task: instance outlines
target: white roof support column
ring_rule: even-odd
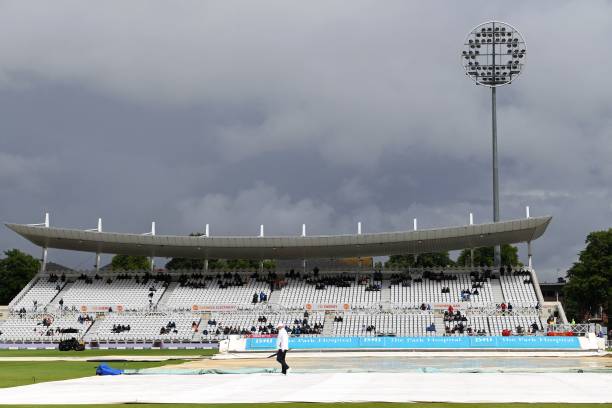
[[[150,235],[153,236],[157,235],[156,234],[156,225],[154,220],[151,225],[151,231]],[[154,256],[151,256],[150,259],[150,268],[151,272],[153,272],[155,267],[155,263]]]
[[[263,238],[265,236],[264,231],[264,224],[261,224],[260,227],[260,233],[259,237]],[[259,269],[260,273],[263,273],[264,267],[264,263],[263,259],[261,259],[259,265]]]
[[[205,226],[205,232],[204,236],[208,238],[210,235],[210,227],[208,223]],[[208,259],[205,259],[204,262],[204,270],[207,272],[209,269],[209,263]]]
[[[99,272],[101,259],[101,256],[99,252],[96,252],[95,268],[96,272]],[[102,218],[98,218],[97,232],[102,232]]]
[[[41,273],[47,272],[46,271],[46,267],[48,259],[48,250],[46,246],[42,248],[42,252]],[[48,229],[50,225],[49,220],[49,214],[47,211],[45,214],[44,227]]]
[[[532,248],[531,241],[529,241],[527,242],[528,262],[528,267],[531,271],[532,267]],[[526,211],[526,218],[530,219],[530,207],[528,206],[527,205],[525,209]]]
[[[473,268],[474,266],[474,248],[471,248],[470,251],[470,267]],[[471,211],[469,214],[469,225],[473,225],[474,221],[473,213]]]
[[[357,234],[360,235],[362,234],[362,225],[361,221],[359,221],[357,226],[358,228]],[[360,272],[361,270],[361,257],[358,257],[358,268]]]
[[[301,236],[304,237],[306,236],[306,223],[302,224],[302,232]],[[306,269],[307,263],[306,259],[303,259],[303,273],[306,273]]]
[[[416,231],[418,229],[417,218],[414,218],[413,221],[413,230]]]

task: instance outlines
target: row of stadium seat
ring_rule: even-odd
[[[371,308],[380,304],[387,290],[390,304],[396,307],[418,307],[422,304],[457,303],[465,301],[474,305],[494,304],[490,278],[480,281],[475,295],[469,273],[453,273],[454,280],[413,279],[409,284],[389,284],[387,280],[373,282],[380,286],[381,290],[370,290],[369,286],[356,283],[354,279],[349,281],[347,288],[327,284],[324,289],[317,289],[315,285],[300,279],[286,279],[283,288],[274,292],[276,304],[289,308],[303,308],[305,304],[312,303],[350,304],[352,308]],[[128,279],[113,279],[104,275],[89,282],[83,279],[78,279],[71,282],[50,282],[46,276],[37,277],[31,288],[11,305],[12,310],[42,311],[51,301],[57,306],[61,299],[64,307],[79,309],[82,305],[94,307],[115,307],[119,305],[125,310],[149,310],[152,306],[156,306],[166,290],[164,282],[151,280],[145,283],[132,277]],[[188,285],[173,283],[169,289],[162,306],[171,310],[189,309],[194,305],[214,305],[225,304],[248,308],[252,307],[253,295],[263,292],[269,299],[272,295],[269,283],[257,281],[246,277],[243,286],[220,287],[218,281],[201,279],[193,281]],[[535,307],[537,299],[533,284],[526,276],[501,275],[500,282],[505,301],[522,306]],[[462,300],[461,290],[468,290],[472,292],[468,300]],[[449,288],[444,294],[443,288]]]
[[[0,326],[0,342],[52,342],[71,337],[82,338],[87,341],[111,342],[194,341],[212,341],[226,338],[232,333],[225,329],[232,328],[244,334],[243,330],[250,332],[253,326],[256,330],[253,334],[269,334],[279,321],[285,323],[290,330],[299,327],[303,328],[304,313],[300,312],[286,313],[265,313],[266,322],[258,321],[261,314],[238,312],[231,313],[221,312],[210,313],[207,318],[195,313],[169,313],[125,314],[112,313],[98,319],[90,329],[91,321],[83,321],[79,319],[79,314],[67,313],[62,316],[41,315],[21,317],[14,315]],[[542,330],[542,323],[537,315],[504,314],[488,316],[468,315],[465,322],[450,322],[435,327],[435,331],[429,330],[436,319],[434,313],[344,313],[337,315],[343,318],[334,320],[327,334],[333,336],[375,336],[380,334],[402,336],[439,336],[450,332],[444,329],[446,325],[450,330],[459,323],[465,328],[471,327],[474,332],[482,332],[493,335],[501,335],[503,330],[509,330],[518,335],[519,326],[528,332],[534,322]],[[306,317],[308,326],[312,327],[316,325],[322,328],[326,321],[324,312],[313,312]],[[269,327],[269,332],[261,333],[257,329],[263,326]],[[56,329],[76,329],[71,333],[62,333]],[[316,334],[300,334],[304,336],[322,335],[322,329]],[[48,319],[49,326],[43,325],[43,319]]]
[[[417,307],[422,304],[447,303],[457,303],[462,302],[461,291],[466,290],[473,291],[472,282],[469,275],[465,274],[455,274],[457,280],[446,280],[438,281],[424,278],[420,281],[411,280],[409,287],[401,284],[391,285],[391,303],[403,307]],[[478,294],[471,295],[468,302],[475,304],[489,304],[494,302],[491,292],[490,279],[486,279],[486,282],[480,282],[481,287],[477,288]],[[442,288],[449,288],[448,293],[442,293]]]

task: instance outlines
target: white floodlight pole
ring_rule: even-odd
[[[470,267],[473,268],[474,266],[474,248],[471,248],[470,251]],[[470,225],[473,225],[474,222],[473,213],[470,212],[469,215],[469,221]]]
[[[154,270],[155,265],[154,256],[151,256],[150,259],[150,269],[152,273]],[[155,226],[155,221],[153,221],[151,227],[151,236],[155,236],[156,235]]]
[[[488,21],[477,26],[469,32],[464,42],[464,49],[461,56],[466,74],[479,85],[484,85],[491,88],[492,158],[493,184],[493,219],[495,223],[499,222],[499,177],[496,108],[496,87],[509,84],[521,74],[525,63],[526,44],[520,32],[509,24],[497,21]],[[494,263],[496,268],[501,267],[501,245],[494,245]]]
[[[527,242],[528,262],[528,267],[531,271],[532,267],[532,248],[531,241],[529,241]],[[526,206],[526,218],[530,218],[530,210],[529,206]]]
[[[207,239],[210,235],[210,229],[209,224],[206,224],[205,227],[205,233],[204,235]],[[208,259],[205,259],[204,262],[204,270],[207,271],[209,270],[209,263]]]

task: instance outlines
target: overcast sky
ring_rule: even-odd
[[[459,57],[466,32],[481,22],[495,18],[516,25],[527,41],[527,68],[518,81],[498,91],[498,115],[502,220],[523,217],[525,205],[530,205],[532,215],[553,215],[547,234],[534,243],[534,264],[545,281],[559,277],[575,261],[588,232],[612,227],[612,47],[612,3],[608,1],[360,1],[116,1],[94,2],[72,1],[0,1],[0,221],[24,223],[41,222],[44,211],[50,211],[52,226],[93,228],[102,216],[105,231],[146,232],[155,219],[158,234],[187,234],[211,223],[211,234],[258,234],[259,224],[266,224],[266,234],[298,234],[306,222],[309,234],[354,232],[360,220],[366,232],[411,229],[414,216],[422,228],[467,224],[470,210],[478,223],[491,221],[490,89],[477,86],[465,76]],[[79,268],[91,268],[93,255],[50,250],[50,260]],[[19,248],[39,256],[38,249],[4,227],[0,228],[0,249]]]

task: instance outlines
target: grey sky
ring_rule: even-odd
[[[266,234],[297,234],[305,221],[309,233],[351,232],[361,220],[365,231],[409,229],[415,216],[421,227],[465,224],[470,210],[479,222],[491,220],[490,119],[490,92],[465,78],[458,56],[465,33],[478,23],[494,18],[511,23],[523,33],[528,47],[527,68],[521,78],[498,93],[502,202],[502,219],[521,217],[527,204],[535,215],[554,215],[549,231],[534,244],[536,269],[548,280],[572,265],[588,231],[611,227],[612,133],[612,49],[612,2],[592,1],[490,2],[327,1],[323,2],[272,1],[242,2],[225,0],[213,2],[104,1],[2,2],[0,6],[0,220],[15,222],[36,222],[49,210],[53,225],[92,228],[101,216],[106,230],[145,232],[155,219],[158,233],[190,233],[210,223],[213,234],[256,234],[260,223],[266,224]],[[51,251],[51,260],[82,268],[93,266],[92,255]],[[0,249],[16,247],[38,254],[35,248],[3,227],[0,231]]]

